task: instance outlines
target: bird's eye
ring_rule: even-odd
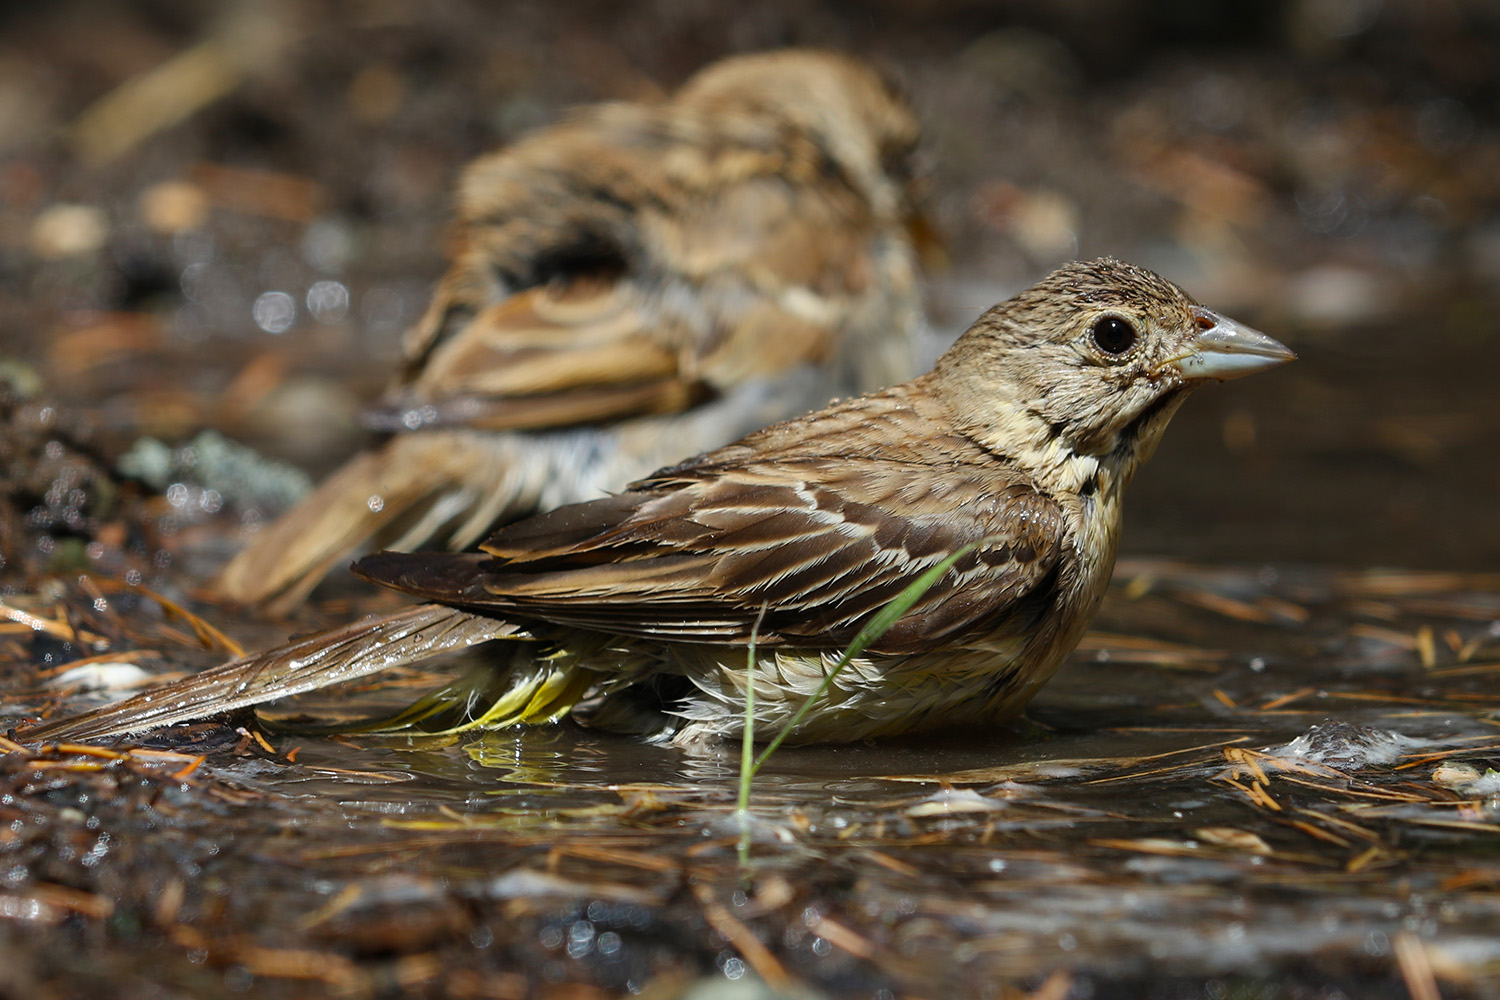
[[[1136,329],[1127,321],[1115,316],[1106,316],[1096,321],[1090,329],[1090,336],[1095,346],[1106,355],[1118,357],[1124,355],[1136,344],[1138,337]]]

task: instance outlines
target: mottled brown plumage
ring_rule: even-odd
[[[1076,644],[1100,601],[1113,567],[1123,489],[1194,384],[1263,369],[1293,357],[1277,342],[1201,307],[1170,282],[1125,263],[1103,260],[1069,265],[982,316],[926,376],[768,428],[633,484],[623,494],[555,510],[502,528],[475,554],[380,554],[359,562],[356,573],[435,603],[242,661],[83,719],[34,731],[28,737],[97,737],[268,699],[267,673],[301,689],[488,638],[498,638],[496,664],[421,705],[417,713],[453,726],[544,721],[569,712],[586,723],[685,742],[737,731],[746,680],[746,646],[759,617],[756,686],[757,735],[773,736],[813,692],[856,631],[918,575],[968,544],[975,545],[842,675],[792,734],[795,740],[848,740],[955,724],[995,722],[1017,711]]]
[[[683,454],[715,447],[756,427],[912,374],[912,339],[921,323],[908,223],[912,217],[909,162],[918,131],[909,111],[872,70],[854,59],[832,53],[793,50],[727,59],[701,72],[667,102],[594,106],[470,165],[459,188],[455,256],[426,313],[408,337],[405,370],[370,418],[393,439],[352,459],[300,505],[254,539],[217,581],[225,596],[285,609],[303,597],[330,567],[373,538],[404,549],[438,538],[455,548],[469,547],[498,521],[598,495]]]

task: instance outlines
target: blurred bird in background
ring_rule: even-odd
[[[407,337],[405,368],[369,419],[391,438],[351,459],[283,517],[254,537],[216,580],[221,595],[283,613],[304,598],[326,573],[361,548],[470,547],[497,523],[595,496],[685,455],[714,448],[748,431],[915,373],[914,342],[922,323],[913,232],[918,232],[911,165],[918,129],[910,109],[870,67],[831,52],[792,50],[728,58],[698,73],[665,103],[596,105],[470,165],[459,186],[456,253],[425,314]]]
[[[555,509],[501,528],[477,553],[380,553],[358,563],[358,574],[433,602],[303,639],[162,687],[123,703],[19,734],[26,740],[103,738],[252,705],[488,640],[477,667],[397,720],[443,731],[546,722],[569,714],[586,724],[684,744],[738,733],[752,672],[757,735],[769,740],[811,705],[790,736],[797,741],[847,741],[954,725],[995,723],[1017,713],[1076,645],[1097,609],[1114,568],[1124,489],[1192,388],[1283,364],[1294,356],[1280,343],[1200,305],[1155,274],[1109,259],[1068,265],[979,318],[927,375],[784,422],[635,482],[623,493]],[[951,568],[811,702],[848,642],[918,576],[956,555]]]

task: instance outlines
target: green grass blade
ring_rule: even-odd
[[[742,868],[748,864],[751,836],[751,830],[748,811],[751,780],[755,771],[753,746],[754,724],[754,692],[757,661],[756,656],[758,633],[769,605],[763,602],[753,625],[748,645],[741,760],[737,807],[737,813],[741,826],[738,848],[739,861]]]
[[[796,727],[815,703],[824,695],[836,677],[851,661],[882,636],[960,559],[974,549],[978,543],[969,543],[932,567],[906,587],[864,626],[841,654],[839,659],[813,694],[804,703],[791,720],[762,752],[750,768],[748,777],[742,779],[742,791],[748,787],[748,781]]]

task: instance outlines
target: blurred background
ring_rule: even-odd
[[[924,123],[929,216],[942,241],[928,281],[931,355],[983,310],[1070,258],[1111,254],[1158,270],[1210,305],[1295,347],[1298,363],[1195,395],[1129,493],[1123,554],[1178,559],[1126,561],[1093,633],[1021,727],[945,740],[785,753],[756,782],[757,809],[776,818],[752,887],[718,839],[734,759],[648,747],[564,726],[505,732],[455,747],[285,739],[278,748],[212,725],[201,757],[0,753],[0,964],[4,996],[314,995],[320,978],[342,995],[603,996],[590,982],[679,996],[673,983],[744,975],[738,921],[807,981],[840,996],[1436,998],[1495,997],[1496,591],[1493,575],[1322,572],[1317,566],[1494,571],[1500,559],[1500,4],[1481,0],[923,0],[649,0],[241,0],[50,0],[0,6],[0,563],[0,678],[11,719],[57,707],[99,678],[117,687],[222,659],[218,626],[253,648],[288,632],[220,605],[192,624],[138,583],[195,607],[193,588],[288,500],[367,441],[358,411],[382,389],[445,261],[453,184],[467,161],[592,100],[652,98],[726,53],[794,45],[840,48],[875,62],[905,89]],[[405,601],[365,586],[300,608],[299,630]],[[313,712],[359,712],[439,679],[405,674],[383,692],[338,693]]]
[[[665,94],[702,65],[731,52],[800,44],[843,49],[871,60],[902,84],[924,120],[929,212],[943,243],[928,292],[933,354],[982,310],[1068,258],[1113,255],[1159,270],[1204,301],[1289,343],[1303,360],[1269,375],[1199,393],[1131,492],[1124,551],[1199,560],[1478,569],[1500,562],[1494,498],[1500,491],[1500,333],[1500,4],[1433,0],[1298,0],[1232,5],[1127,0],[659,2],[243,2],[56,0],[0,16],[0,368],[18,393],[56,407],[28,453],[17,422],[0,449],[0,492],[18,497],[57,425],[104,464],[151,436],[175,448],[211,427],[285,465],[245,497],[166,492],[162,533],[196,522],[237,529],[272,514],[303,471],[316,478],[365,440],[357,412],[391,375],[404,331],[442,272],[451,188],[463,164],[584,102]],[[89,497],[51,481],[29,527],[61,536],[87,519]]]

